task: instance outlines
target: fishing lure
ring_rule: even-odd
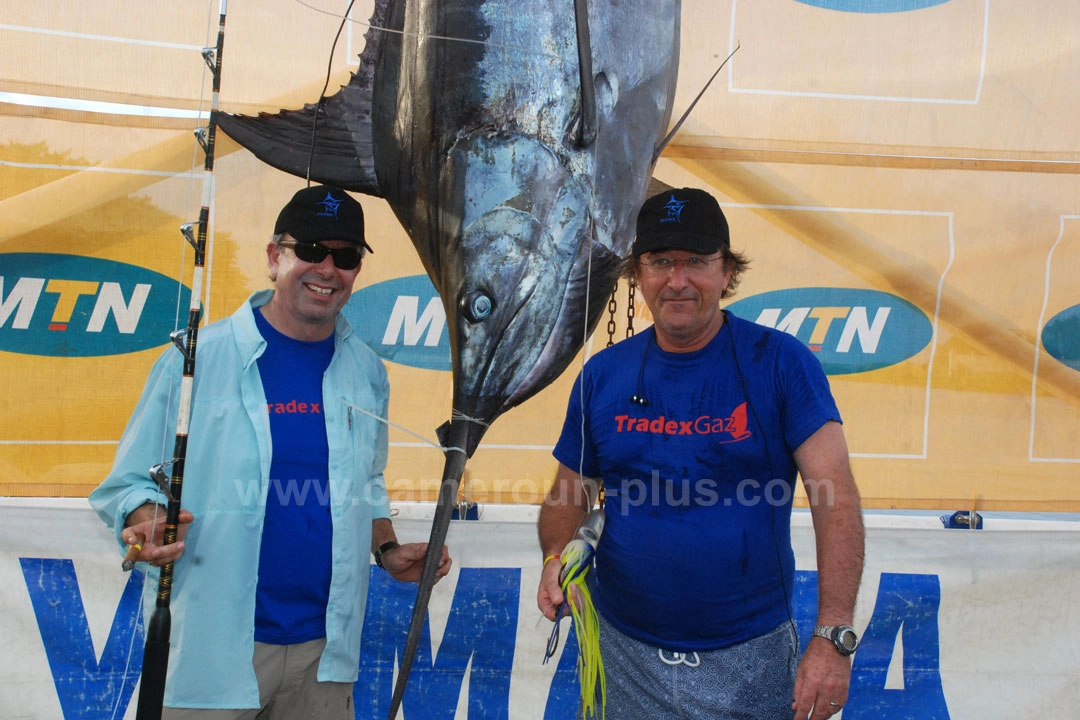
[[[560,580],[564,601],[558,611],[544,657],[545,665],[558,647],[561,617],[570,613],[579,649],[577,664],[581,694],[582,717],[588,719],[598,717],[597,705],[599,705],[599,717],[605,718],[606,684],[599,642],[599,618],[592,600],[587,578],[604,524],[603,510],[593,509],[585,518],[573,538],[565,547],[559,557],[561,565]]]

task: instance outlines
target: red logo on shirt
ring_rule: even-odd
[[[300,402],[293,400],[287,403],[268,403],[267,407],[270,414],[321,414],[321,403],[311,402]]]
[[[672,419],[662,415],[657,418],[644,418],[627,415],[618,415],[614,417],[617,433],[646,433],[668,435],[730,435],[725,439],[717,439],[721,443],[739,442],[748,438],[753,434],[748,430],[747,404],[744,402],[734,409],[731,415],[724,417],[705,415],[689,420]]]

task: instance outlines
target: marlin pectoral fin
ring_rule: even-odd
[[[597,117],[595,83],[592,67],[592,56],[591,35],[589,25],[587,0],[575,0],[575,12],[580,78],[580,111],[578,131],[575,140],[576,146],[580,149],[590,146],[595,141],[597,130]]]

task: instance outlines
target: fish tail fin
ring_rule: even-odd
[[[299,177],[378,197],[382,197],[374,167],[372,117],[375,58],[383,37],[388,0],[378,0],[365,35],[366,42],[357,70],[337,93],[304,106],[301,110],[282,110],[275,114],[263,112],[256,116],[221,113],[219,125],[223,131],[265,163]]]
[[[367,158],[358,157],[356,144],[341,116],[333,113],[335,99],[342,98],[340,93],[325,102],[305,105],[303,110],[284,110],[276,114],[261,113],[257,116],[223,114],[219,119],[219,127],[235,141],[252,152],[257,158],[271,166],[302,178],[380,197],[369,141]],[[367,135],[370,139],[370,121]]]

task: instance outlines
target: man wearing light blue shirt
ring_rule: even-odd
[[[419,579],[427,544],[397,544],[383,475],[387,454],[388,381],[384,365],[339,315],[349,297],[367,250],[361,205],[340,189],[317,185],[297,192],[279,215],[267,253],[273,290],[256,293],[233,315],[200,331],[192,402],[179,542],[162,546],[166,499],[146,471],[163,459],[175,434],[182,356],[171,348],[156,363],[122,438],[110,476],[89,496],[92,506],[114,530],[120,545],[143,544],[139,560],[155,568],[175,561],[171,604],[172,624],[164,719],[234,720],[288,718],[353,719],[352,688],[357,676],[372,550],[378,564],[402,582]],[[448,573],[451,560],[444,550],[438,576]]]

